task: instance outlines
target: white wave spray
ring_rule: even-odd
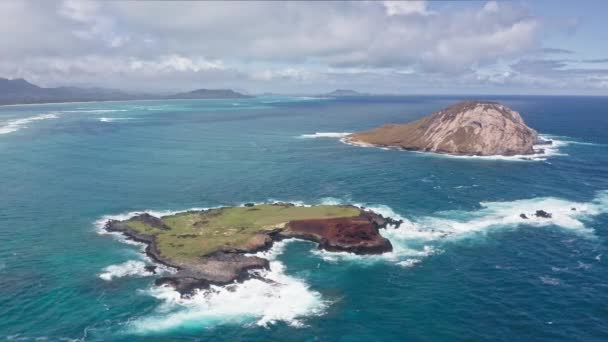
[[[379,256],[360,256],[349,253],[339,253],[315,250],[314,253],[329,262],[349,260],[365,263],[371,263],[383,260],[392,262],[405,267],[411,267],[420,263],[425,257],[442,252],[441,243],[467,238],[501,229],[514,229],[522,227],[538,228],[540,227],[555,226],[586,238],[595,238],[593,227],[588,227],[588,221],[593,217],[608,212],[608,191],[600,191],[591,202],[578,202],[552,197],[544,197],[504,202],[482,202],[478,211],[444,211],[432,216],[406,218],[396,213],[389,206],[377,205],[355,204],[385,216],[404,221],[399,228],[388,227],[380,232],[393,243],[393,251]],[[550,218],[536,217],[536,210],[543,210],[551,214]],[[322,201],[323,204],[342,204],[340,200],[330,198]],[[520,217],[523,213],[526,218]]]
[[[351,134],[352,133],[344,132],[317,132],[313,134],[303,134],[298,137],[301,138],[309,138],[307,139],[314,138],[342,138],[347,136]]]
[[[170,286],[153,287],[145,292],[163,302],[154,313],[129,322],[129,331],[138,334],[158,333],[181,328],[208,328],[223,324],[237,324],[245,326],[266,326],[278,322],[283,322],[296,327],[305,325],[306,318],[323,314],[330,303],[322,298],[321,294],[313,290],[302,280],[286,274],[284,266],[277,258],[292,240],[277,241],[269,251],[254,254],[270,261],[270,270],[252,272],[257,276],[243,282],[224,286],[212,286],[208,289],[199,291],[189,298],[184,298]],[[391,241],[394,248],[392,252],[376,256],[362,256],[346,253],[313,250],[314,254],[328,262],[349,261],[360,263],[390,262],[405,268],[417,267],[428,257],[442,252],[441,243],[466,238],[498,229],[532,228],[555,226],[588,238],[594,238],[594,230],[585,224],[594,216],[608,212],[608,191],[601,191],[590,202],[577,202],[551,197],[545,197],[503,202],[480,202],[480,209],[472,211],[444,211],[432,216],[406,218],[393,211],[389,206],[380,205],[354,204],[403,222],[399,228],[389,226],[380,233]],[[128,263],[107,267],[100,276],[107,280],[122,276],[139,276],[143,266],[139,263]],[[102,233],[103,224],[109,219],[126,219],[142,212],[133,212],[103,217],[95,223]],[[158,217],[184,211],[144,211]],[[534,215],[536,210],[544,210],[552,214],[551,218],[541,218]],[[320,204],[343,204],[342,200],[327,197]],[[521,218],[524,213],[528,218]]]
[[[418,153],[433,157],[484,160],[524,161],[546,161],[548,158],[558,156],[568,156],[559,149],[570,144],[584,145],[598,145],[592,143],[580,142],[567,137],[548,135],[538,135],[544,140],[550,140],[552,144],[536,145],[534,147],[537,153],[526,155],[498,156],[477,156],[455,155],[444,154],[416,151],[405,151]],[[317,138],[336,138],[345,144],[359,147],[376,148],[384,150],[393,150],[404,151],[398,148],[384,147],[374,146],[376,145],[360,142],[355,142],[347,137],[353,133],[342,132],[316,132],[313,134],[303,134],[298,137],[310,139]]]
[[[276,243],[269,251],[257,253],[270,261],[270,270],[255,272],[259,277],[226,286],[213,286],[209,289],[199,291],[190,298],[183,298],[173,288],[165,286],[152,288],[146,292],[163,302],[155,314],[137,319],[129,324],[132,332],[142,334],[158,332],[179,328],[205,328],[228,323],[244,325],[266,326],[281,321],[295,327],[304,326],[306,317],[322,315],[328,304],[319,293],[311,289],[303,280],[287,275],[283,264],[275,258],[281,254],[289,239]]]
[[[99,274],[99,278],[104,279],[102,280],[110,281],[115,278],[120,278],[130,276],[134,276],[141,277],[151,275],[152,273],[145,269],[146,265],[144,262],[136,260],[130,260],[123,263],[115,265],[111,265],[105,268],[101,274]]]
[[[9,120],[3,123],[0,123],[0,134],[6,134],[10,133],[15,132],[23,128],[26,128],[28,124],[36,121],[52,119],[56,119],[59,117],[55,114],[51,113],[42,114],[35,116],[18,119]]]
[[[102,117],[98,119],[101,123],[102,122],[108,123],[118,121],[130,120],[133,118],[126,118],[128,117],[120,118],[120,117],[118,118]]]

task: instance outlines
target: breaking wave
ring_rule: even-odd
[[[406,218],[393,211],[389,206],[379,205],[355,204],[385,216],[404,221],[399,228],[389,227],[381,231],[382,235],[390,240],[393,245],[393,252],[375,256],[361,256],[349,253],[330,252],[318,250],[312,252],[330,263],[346,260],[354,260],[365,263],[377,262],[381,260],[393,262],[403,267],[413,267],[426,257],[442,252],[442,243],[467,238],[501,229],[532,228],[555,226],[575,234],[590,238],[596,237],[594,229],[587,224],[595,216],[608,213],[608,191],[600,191],[590,202],[578,202],[552,197],[544,197],[503,202],[480,202],[480,209],[472,211],[443,211],[431,216],[427,216]],[[536,210],[543,210],[551,214],[550,218],[536,217]],[[324,204],[340,204],[345,202],[332,198],[321,201]],[[526,218],[520,217],[523,213]]]
[[[303,326],[307,317],[322,315],[329,303],[322,298],[321,294],[311,289],[303,280],[285,274],[285,266],[276,258],[284,252],[284,247],[295,239],[288,239],[274,243],[272,249],[254,254],[270,261],[270,269],[252,271],[257,277],[227,286],[212,286],[206,290],[201,290],[189,298],[182,298],[179,293],[169,286],[155,286],[144,292],[162,301],[156,313],[129,322],[129,331],[138,334],[146,334],[181,328],[206,328],[228,323],[249,326],[267,326],[280,321],[295,327]],[[167,211],[156,211],[150,210],[131,212],[114,215],[106,215],[94,222],[98,234],[111,235],[123,242],[136,245],[143,248],[143,244],[126,239],[122,234],[107,232],[102,228],[109,219],[124,220],[144,212],[159,217],[192,210],[202,210],[210,208],[192,208],[187,210]],[[143,276],[145,263],[131,261],[121,264],[107,267],[99,277],[105,280],[126,276]]]
[[[146,261],[138,260],[131,260],[118,264],[105,267],[98,277],[109,282],[115,278],[132,277],[142,277],[151,276],[155,274],[163,274],[176,272],[175,270],[167,266],[156,264],[154,266],[154,272],[145,268],[154,262],[142,254],[142,258]]]
[[[146,265],[144,262],[135,260],[130,260],[123,263],[109,266],[103,269],[103,272],[98,277],[104,280],[110,281],[114,278],[120,278],[130,276],[136,276],[140,277],[147,276],[151,275],[152,273],[145,269]]]
[[[184,298],[170,286],[151,287],[144,292],[162,302],[154,313],[133,320],[128,323],[128,332],[138,334],[151,334],[184,328],[191,329],[203,329],[225,324],[235,324],[245,326],[268,326],[281,321],[295,327],[304,326],[307,318],[322,315],[331,303],[323,299],[320,293],[310,288],[304,280],[286,274],[285,267],[277,258],[283,253],[285,246],[296,239],[277,241],[270,250],[254,254],[270,260],[270,269],[251,271],[257,276],[245,281],[225,286],[212,286],[208,289],[199,291],[190,297]],[[453,242],[495,230],[524,228],[531,229],[549,226],[555,226],[586,238],[595,238],[594,229],[588,225],[591,218],[608,212],[608,191],[601,191],[589,202],[578,202],[552,197],[544,197],[502,202],[481,202],[480,209],[468,211],[444,211],[428,216],[406,218],[384,205],[355,204],[387,217],[404,221],[399,228],[391,227],[381,230],[381,234],[393,243],[393,251],[382,255],[362,256],[349,253],[330,252],[313,249],[313,254],[329,262],[353,261],[359,263],[389,262],[405,268],[415,268],[422,264],[427,257],[441,253],[446,242]],[[99,277],[105,280],[126,276],[143,276],[145,262],[129,261],[122,264],[107,267]],[[103,217],[95,223],[101,234],[103,225],[109,219],[125,219],[142,212],[133,212]],[[156,216],[171,215],[183,211],[144,211]],[[325,198],[318,204],[341,204],[347,202],[334,198]],[[548,218],[536,217],[535,210],[544,210],[552,215]],[[543,283],[553,283],[552,279],[543,279]],[[527,218],[522,218],[520,214],[525,214]]]
[[[128,117],[120,118],[116,118],[102,117],[98,119],[100,122],[104,122],[108,123],[118,121],[126,120],[130,120],[133,118],[126,118]]]
[[[51,113],[42,114],[35,116],[25,118],[9,120],[3,123],[0,123],[0,134],[6,134],[10,133],[15,132],[23,128],[26,128],[29,123],[42,120],[55,119],[59,117],[55,114]]]
[[[182,298],[173,288],[165,286],[152,288],[146,292],[163,302],[154,314],[130,322],[130,332],[142,334],[160,332],[180,328],[208,328],[223,324],[237,324],[247,326],[267,326],[280,321],[295,327],[303,326],[307,317],[322,315],[329,303],[323,300],[320,294],[312,289],[302,280],[285,274],[285,266],[275,258],[281,254],[285,246],[291,240],[285,240],[277,243],[268,251],[256,254],[270,260],[270,270],[255,272],[260,276],[243,282],[221,287],[213,285],[210,289],[199,291],[190,298]]]
[[[103,113],[122,112],[128,111],[128,109],[82,109],[78,110],[64,110],[60,112],[65,113],[95,113],[99,114]]]
[[[342,138],[347,136],[351,134],[352,133],[344,132],[317,132],[313,134],[303,134],[298,137],[302,138]]]
[[[549,157],[562,156],[568,156],[559,149],[572,143],[585,144],[591,144],[589,143],[585,143],[575,142],[571,140],[559,140],[562,138],[548,135],[538,135],[545,140],[551,140],[552,144],[534,145],[534,150],[539,151],[533,154],[504,156],[499,155],[495,156],[481,156],[455,155],[418,151],[408,151],[392,147],[382,147],[371,144],[360,142],[355,142],[349,139],[345,136],[339,137],[341,142],[350,145],[360,147],[368,147],[377,148],[385,150],[394,150],[410,152],[422,154],[426,156],[445,158],[468,159],[479,160],[492,160],[515,161],[546,161]]]
[[[375,146],[376,145],[360,142],[355,142],[349,139],[348,135],[353,134],[346,132],[317,132],[313,134],[303,134],[298,137],[300,138],[336,138],[345,144],[360,147],[368,147],[386,150],[394,150],[417,153],[435,157],[446,158],[468,159],[479,160],[493,160],[516,161],[546,161],[549,157],[564,156],[568,156],[560,150],[561,148],[570,145],[584,145],[595,146],[600,144],[577,141],[568,137],[549,135],[538,135],[544,140],[550,140],[552,144],[535,145],[534,149],[539,152],[533,154],[525,155],[499,156],[475,156],[455,155],[443,154],[419,151],[406,151],[399,148]]]

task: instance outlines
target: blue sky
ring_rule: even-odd
[[[342,88],[378,93],[423,94],[553,94],[608,95],[608,27],[605,16],[608,11],[607,1],[431,1],[281,2],[203,2],[121,1],[97,2],[72,0],[36,2],[7,0],[0,3],[3,19],[0,23],[0,77],[23,78],[44,86],[98,86],[148,92],[164,92],[197,88],[231,88],[248,92],[317,93]]]

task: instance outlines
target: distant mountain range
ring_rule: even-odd
[[[55,87],[57,88],[43,88],[28,82],[23,79],[15,79],[11,80],[0,77],[0,104],[21,104],[34,103],[57,102],[99,101],[108,100],[124,100],[131,99],[136,97],[141,98],[141,96],[126,93],[118,90],[99,88]]]
[[[171,99],[213,99],[236,98],[250,98],[251,96],[246,95],[234,91],[229,89],[200,89],[192,91],[180,93],[166,97],[166,98]]]
[[[338,97],[357,96],[365,96],[369,95],[369,94],[357,92],[357,91],[349,89],[337,89],[333,91],[328,93],[319,95],[321,97]]]
[[[31,83],[23,79],[12,79],[0,78],[0,105],[69,102],[81,102],[123,100],[162,99],[201,99],[246,98],[251,96],[246,95],[227,89],[200,89],[189,92],[179,93],[173,95],[167,96],[148,94],[140,94],[124,92],[119,90],[102,88],[57,87],[53,88],[44,88]]]

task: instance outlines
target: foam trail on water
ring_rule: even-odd
[[[342,138],[351,134],[352,133],[344,132],[316,132],[313,134],[303,134],[298,137],[300,138]]]
[[[130,120],[133,118],[126,118],[128,117],[122,118],[116,118],[102,117],[98,119],[100,122],[104,122],[108,123],[118,121],[126,120]]]
[[[26,128],[28,124],[36,121],[52,119],[56,119],[59,117],[55,114],[51,113],[42,114],[35,116],[25,118],[9,120],[0,124],[0,134],[6,134],[10,133],[15,132],[23,128]]]
[[[270,270],[256,272],[260,277],[223,287],[213,286],[207,290],[202,290],[189,298],[182,298],[173,288],[164,286],[151,288],[148,293],[163,302],[154,315],[140,318],[130,323],[131,332],[142,334],[161,332],[179,328],[207,328],[226,323],[230,324],[267,326],[276,322],[284,322],[292,326],[298,327],[304,326],[304,318],[323,314],[328,303],[324,301],[319,293],[310,289],[304,281],[285,274],[285,266],[275,258],[281,254],[285,246],[291,240],[285,240],[277,243],[268,251],[256,254],[270,260]]]
[[[130,260],[123,263],[109,266],[103,269],[103,271],[99,276],[102,280],[110,281],[114,278],[120,278],[128,276],[137,276],[141,277],[153,274],[145,269],[146,264],[144,262],[135,260]]]
[[[78,110],[64,110],[60,112],[65,113],[97,113],[99,114],[104,113],[123,112],[128,111],[128,109],[82,109]]]
[[[473,237],[479,234],[486,234],[491,230],[554,226],[587,238],[594,238],[594,230],[586,224],[593,217],[608,212],[608,191],[600,191],[591,202],[578,202],[552,197],[544,197],[503,202],[480,202],[481,209],[471,211],[444,211],[432,216],[406,218],[396,213],[389,206],[357,204],[384,216],[404,221],[398,229],[391,227],[380,231],[382,235],[390,240],[393,245],[393,251],[379,256],[360,256],[348,253],[340,253],[315,250],[314,253],[329,262],[352,260],[365,263],[369,263],[385,260],[406,267],[416,266],[425,257],[442,252],[440,243]],[[534,216],[537,209],[551,213],[552,218],[542,218]],[[341,204],[346,203],[336,199],[330,198],[322,200],[321,204]],[[526,215],[527,219],[520,217],[521,213]]]
[[[366,143],[353,141],[346,136],[339,137],[341,142],[350,145],[360,147],[368,147],[377,148],[385,150],[394,150],[417,153],[427,156],[443,158],[471,159],[476,160],[492,160],[515,161],[546,161],[548,157],[562,156],[566,156],[568,155],[560,151],[560,148],[576,142],[561,140],[554,136],[544,135],[539,135],[540,138],[546,140],[551,140],[552,144],[538,145],[533,145],[536,152],[535,154],[503,156],[499,155],[495,156],[479,156],[457,155],[444,154],[420,151],[408,151],[393,147],[381,147]]]
[[[598,146],[599,144],[577,141],[567,137],[540,134],[539,137],[544,140],[550,140],[552,144],[535,145],[534,149],[539,152],[533,154],[525,155],[499,156],[476,156],[454,155],[415,151],[406,151],[423,154],[427,156],[446,158],[471,159],[476,160],[493,160],[516,161],[546,161],[549,157],[562,156],[568,156],[559,149],[572,144]],[[384,150],[392,150],[405,151],[399,148],[374,146],[376,145],[360,142],[355,142],[348,138],[351,133],[329,132],[317,132],[313,134],[302,134],[298,138],[337,138],[343,143],[354,146],[361,147],[367,147],[376,148]]]
[[[306,318],[323,314],[330,303],[322,298],[321,294],[311,289],[303,280],[287,275],[284,266],[278,259],[287,244],[294,239],[276,242],[270,250],[254,254],[270,260],[270,270],[255,271],[257,277],[227,286],[212,286],[208,289],[199,291],[189,298],[183,298],[171,286],[151,287],[146,293],[160,300],[161,304],[154,313],[129,322],[128,328],[131,333],[142,334],[151,334],[183,328],[209,328],[223,324],[236,324],[246,326],[266,326],[278,322],[283,322],[296,327],[304,325]],[[314,250],[314,253],[328,262],[353,261],[360,263],[390,262],[405,268],[419,267],[425,258],[442,252],[442,243],[486,233],[494,229],[534,228],[548,226],[556,226],[584,237],[594,237],[594,230],[585,224],[593,217],[608,212],[608,191],[601,191],[590,202],[577,202],[551,197],[545,197],[503,202],[482,202],[479,210],[465,211],[444,211],[432,216],[406,218],[384,205],[354,204],[403,222],[399,228],[389,227],[380,232],[392,242],[394,249],[391,253],[375,256],[360,256],[349,253],[338,253]],[[117,267],[106,271],[106,278],[113,279],[114,275],[137,274],[142,264],[136,264],[132,267],[121,264],[124,268]],[[123,214],[102,217],[96,224],[100,230],[108,219],[125,219],[142,212],[132,212]],[[552,218],[539,218],[534,216],[535,210],[544,210],[552,214]],[[145,211],[158,217],[183,211]],[[321,204],[342,204],[343,200],[332,198],[322,199]],[[529,219],[520,218],[523,212]]]

